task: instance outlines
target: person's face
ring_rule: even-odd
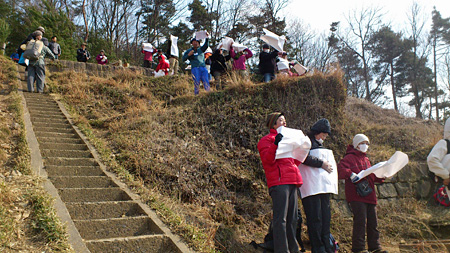
[[[37,37],[36,35],[36,40],[41,40],[42,39],[42,35],[38,35]]]
[[[199,42],[198,41],[194,41],[193,40],[192,45],[194,48],[198,48],[199,46]]]
[[[360,143],[359,143],[357,147],[355,148],[358,150],[365,153],[365,151],[366,153],[369,146],[370,145],[368,141],[364,141]],[[363,146],[366,145],[366,150],[360,148]]]
[[[82,45],[81,48],[84,49],[87,47],[84,45]]]
[[[280,127],[281,126],[287,127],[286,126],[286,120],[284,116],[285,115],[281,115],[277,120],[273,128],[276,129]]]
[[[315,136],[316,140],[323,139],[321,140],[325,140],[328,136],[328,133],[322,133],[324,132],[320,133],[316,135]]]
[[[99,53],[102,55],[104,55],[104,52],[102,51]]]
[[[56,42],[57,40],[56,36],[55,38],[54,36],[52,39],[53,42]]]

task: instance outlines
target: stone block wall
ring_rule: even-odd
[[[46,65],[47,69],[51,72],[74,71],[79,72],[83,72],[89,75],[93,75],[97,76],[106,77],[119,70],[127,69],[132,71],[138,74],[142,74],[148,76],[153,76],[153,69],[139,67],[135,66],[126,68],[121,66],[107,65],[102,65],[95,63],[88,63],[71,61],[61,60],[53,61],[46,59]]]

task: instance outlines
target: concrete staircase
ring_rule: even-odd
[[[162,224],[151,209],[139,201],[138,197],[134,194],[112,174],[106,171],[103,165],[99,162],[96,152],[77,129],[73,127],[63,112],[64,108],[57,103],[51,96],[43,94],[23,92],[32,128],[26,130],[34,132],[38,145],[43,165],[43,175],[47,175],[48,179],[56,189],[60,200],[64,203],[63,208],[70,216],[69,227],[72,223],[78,233],[69,237],[74,237],[80,236],[85,247],[75,248],[75,252],[165,252],[191,252],[188,248]]]

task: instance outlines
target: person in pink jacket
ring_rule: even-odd
[[[97,55],[96,58],[97,63],[101,65],[106,65],[108,62],[107,58],[103,49],[102,51],[101,49],[100,54]]]
[[[245,78],[247,77],[247,74],[245,61],[253,56],[253,54],[251,50],[247,48],[240,52],[236,52],[233,48],[233,43],[231,43],[230,48],[229,54],[233,60],[233,64],[232,69],[238,74],[242,77]]]
[[[267,184],[273,205],[273,225],[274,247],[275,252],[285,252],[298,253],[299,249],[296,238],[297,214],[298,204],[297,195],[298,189],[303,183],[298,166],[300,161],[290,158],[275,159],[278,146],[284,135],[277,133],[276,129],[281,126],[286,126],[286,121],[284,115],[279,112],[275,112],[268,115],[266,122],[267,127],[270,129],[270,133],[262,138],[258,143],[257,146],[265,173]]]

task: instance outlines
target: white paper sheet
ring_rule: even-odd
[[[176,56],[178,57],[179,55],[179,50],[177,45],[178,37],[171,35],[170,34],[171,46],[171,55]]]
[[[303,184],[300,188],[301,194],[302,199],[306,197],[314,195],[323,193],[327,193],[338,194],[338,175],[336,162],[333,154],[332,150],[321,148],[310,150],[309,154],[320,159],[329,163],[334,170],[330,173],[325,170],[321,168],[315,168],[300,164],[299,169],[303,180]]]
[[[301,162],[305,160],[308,154],[311,147],[311,143],[309,138],[303,134],[301,130],[294,129],[281,126],[277,129],[278,133],[282,133],[283,137],[278,146],[275,159],[288,158],[293,158]]]
[[[299,63],[297,62],[296,61],[293,67],[295,70],[300,76],[304,74],[308,71],[308,68],[307,68]]]
[[[393,176],[394,175],[404,167],[409,161],[408,156],[404,153],[400,151],[396,151],[392,157],[387,161],[380,162],[373,166],[365,170],[362,170],[359,174],[358,172],[358,177],[361,179],[373,173],[379,178],[388,178]]]
[[[268,44],[273,47],[280,52],[284,51],[283,50],[284,45],[286,41],[286,39],[284,35],[283,36],[279,36],[272,32],[264,28],[263,29],[263,33],[264,31],[265,35],[263,35],[259,38]]]
[[[239,43],[234,42],[232,46],[235,52],[240,52],[247,48],[247,47]]]
[[[196,32],[195,33],[195,38],[198,40],[202,40],[208,37],[207,34],[207,32],[205,31],[198,31]]]
[[[142,43],[144,47],[143,50],[149,52],[153,52],[153,48],[154,48],[152,44],[150,43]]]
[[[232,38],[228,37],[225,36],[222,40],[220,44],[221,44],[223,49],[228,50],[230,50],[230,46],[232,42],[233,44],[234,40]]]

